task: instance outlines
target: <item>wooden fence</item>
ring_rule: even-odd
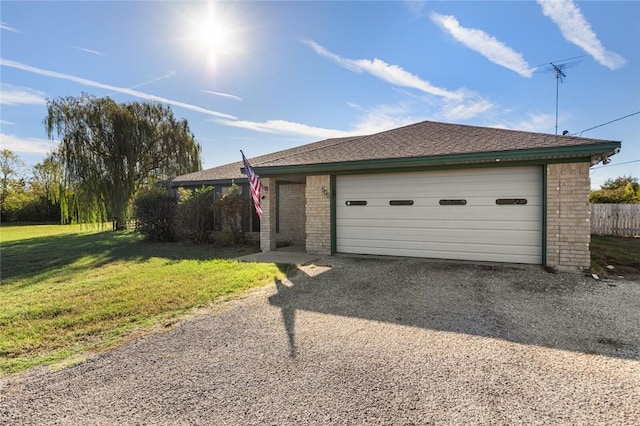
[[[630,237],[640,237],[640,204],[591,204],[591,233],[595,235],[600,235]]]

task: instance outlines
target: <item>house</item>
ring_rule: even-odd
[[[588,197],[590,189],[589,168],[620,151],[621,142],[426,121],[371,135],[329,139],[250,159],[263,184],[261,222],[255,215],[246,222],[245,230],[259,233],[261,251],[270,251],[284,243],[302,245],[307,252],[320,254],[349,253],[536,264],[563,270],[584,270],[590,266],[590,209]],[[171,186],[214,185],[220,192],[232,182],[247,185],[242,162],[238,162],[177,177],[170,181]]]

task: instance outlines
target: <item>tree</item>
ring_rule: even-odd
[[[9,221],[16,220],[16,211],[20,205],[20,200],[26,185],[23,177],[22,177],[25,166],[24,162],[12,151],[8,149],[2,149],[0,152],[0,216],[3,221]]]
[[[621,176],[614,179],[608,179],[601,187],[601,189],[608,190],[615,190],[621,188],[627,187],[627,184],[631,184],[635,192],[640,188],[640,184],[637,178],[633,177],[629,175],[630,176]]]
[[[32,171],[33,176],[30,182],[31,191],[36,195],[39,201],[40,221],[49,221],[60,220],[60,202],[62,186],[62,172],[58,154],[53,152],[44,160],[34,166]]]
[[[598,203],[607,204],[613,203],[634,204],[640,204],[640,184],[637,178],[630,176],[623,176],[613,179],[609,179],[603,184],[599,190],[591,191],[589,197],[589,201],[594,204]]]
[[[63,179],[61,206],[62,219],[83,222],[102,222],[110,219],[116,220],[120,228],[125,226],[130,214],[130,205],[136,192],[152,185],[159,180],[201,169],[201,147],[196,141],[185,119],[177,120],[169,107],[157,104],[135,102],[119,104],[108,97],[98,98],[85,94],[79,97],[68,97],[47,101],[47,116],[44,121],[47,134],[52,140],[56,134],[60,139],[59,156]]]

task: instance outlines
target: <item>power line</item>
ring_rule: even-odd
[[[595,167],[592,167],[591,170],[594,170],[602,168],[616,166],[633,163],[640,162],[640,159],[635,159],[637,160],[633,160],[615,164],[612,164]]]
[[[582,136],[583,133],[590,130],[601,127],[626,118],[630,117],[634,115],[640,114],[640,111],[638,111],[627,115],[610,121],[584,130],[580,132],[578,136]]]

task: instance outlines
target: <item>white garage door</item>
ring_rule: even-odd
[[[540,264],[542,237],[542,167],[517,167],[513,168],[491,168],[385,174],[371,174],[338,176],[336,180],[336,252],[470,260]]]

